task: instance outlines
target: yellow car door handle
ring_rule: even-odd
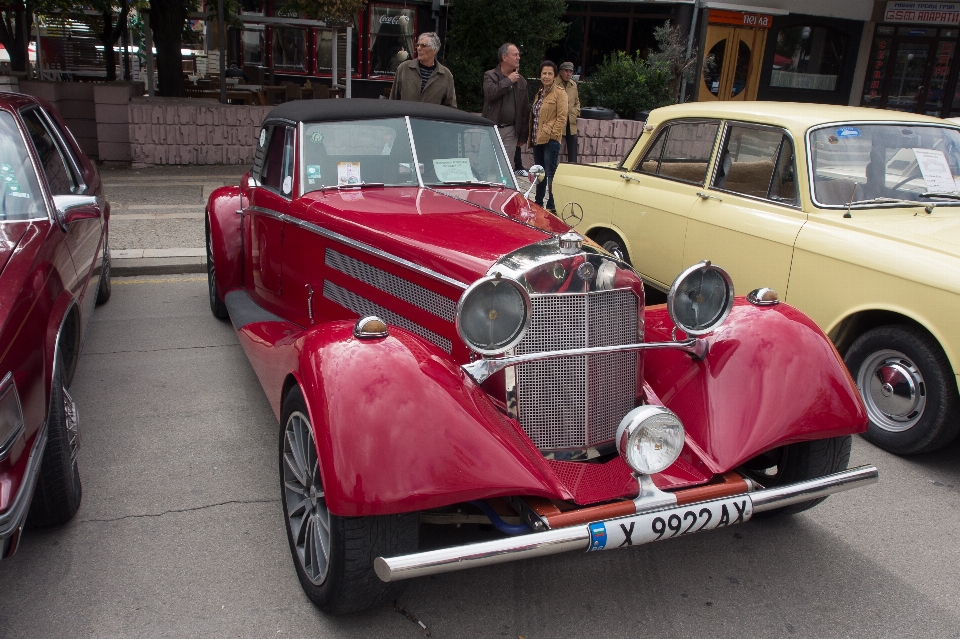
[[[620,176],[621,178],[629,181],[633,181],[638,183],[642,182],[640,180],[625,173],[621,173]]]
[[[698,191],[696,194],[698,196],[702,199],[714,199],[718,201],[722,202],[722,198],[717,197],[703,192]]]

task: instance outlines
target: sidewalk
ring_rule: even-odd
[[[100,171],[107,198],[111,205],[110,238],[112,275],[120,276],[195,273],[206,273],[206,254],[204,232],[204,212],[207,198],[212,191],[223,185],[236,184],[248,168],[240,166],[159,166],[139,169],[102,167]],[[525,178],[517,178],[524,192],[529,184]]]
[[[206,199],[213,190],[226,184],[237,184],[247,168],[239,166],[159,166],[140,169],[101,167],[100,172],[107,198],[111,205],[110,241],[113,276],[157,274],[201,273],[206,271],[204,227],[204,214]]]

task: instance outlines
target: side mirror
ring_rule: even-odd
[[[528,175],[530,182],[530,186],[524,196],[527,200],[529,196],[535,185],[544,178],[545,172],[544,167],[540,165],[533,165],[528,171]]]
[[[53,198],[59,223],[65,227],[75,221],[86,219],[94,219],[102,217],[102,212],[95,196],[77,195],[55,195]]]

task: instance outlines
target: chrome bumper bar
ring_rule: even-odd
[[[389,558],[377,557],[374,562],[375,572],[382,581],[389,582],[576,550],[587,551],[598,547],[591,548],[591,542],[597,535],[590,531],[600,524],[614,528],[622,522],[629,522],[639,517],[690,509],[726,500],[722,499],[694,503],[636,515],[542,532]],[[878,469],[873,466],[862,466],[823,477],[780,487],[745,493],[729,498],[748,501],[747,515],[739,521],[746,521],[753,513],[767,511],[823,497],[850,489],[878,482]],[[653,540],[648,539],[620,545],[639,545]]]

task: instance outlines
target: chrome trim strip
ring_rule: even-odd
[[[22,114],[24,110],[30,108],[30,104],[18,110],[16,114],[11,113],[14,119],[21,136],[21,140],[25,147],[31,164],[47,210],[47,219],[52,222],[60,226],[57,212],[53,205],[52,196],[46,183],[45,177],[41,172],[39,166],[39,157],[34,148],[27,129],[22,120]],[[42,219],[38,217],[25,220],[15,220],[18,221],[30,221]]]
[[[507,160],[508,173],[513,181],[514,189],[519,192],[519,185],[516,180],[516,176],[513,169],[513,157],[507,154],[502,138],[499,133],[499,126],[494,126],[495,132],[505,159]],[[519,139],[518,141],[518,147],[519,145]]]
[[[405,121],[408,134],[408,139],[412,153],[414,166],[418,180],[419,187],[424,189],[424,184],[421,172],[419,166],[420,166],[416,147],[414,140],[409,116],[404,116]]]
[[[464,371],[480,385],[492,375],[505,368],[525,363],[557,358],[632,351],[676,349],[690,354],[696,359],[704,359],[708,353],[709,348],[708,343],[705,339],[693,338],[681,341],[640,343],[614,346],[591,347],[507,356],[509,357],[483,359],[460,366]]]
[[[324,280],[323,287],[323,297],[361,316],[377,315],[388,323],[405,329],[431,342],[449,353],[453,350],[451,341],[418,324],[399,314],[333,283],[328,280]]]
[[[78,184],[76,195],[81,195],[86,192],[88,186],[83,178],[83,173],[73,156],[72,148],[66,142],[60,132],[58,127],[48,113],[42,108],[38,107],[38,109],[47,123],[50,129],[57,138],[67,155],[67,159],[74,169]]]
[[[389,582],[536,557],[545,556],[575,550],[587,551],[590,547],[592,523],[541,532],[394,557],[377,557],[374,561],[375,572],[382,581]],[[788,506],[795,503],[816,499],[878,482],[878,472],[875,466],[862,466],[820,478],[780,487],[735,495],[724,499],[741,498],[751,501],[753,513]],[[691,509],[717,500],[708,500],[685,505],[681,508]],[[618,522],[631,516],[595,522],[616,526]],[[661,510],[677,508],[669,506]]]
[[[455,321],[457,302],[398,276],[346,255],[328,247],[325,251],[325,266],[345,274],[434,315],[451,323]]]
[[[464,291],[468,285],[452,278],[394,255],[313,224],[288,215],[275,214],[281,219],[306,230],[317,234],[331,240],[336,241],[379,258],[383,259]]]

